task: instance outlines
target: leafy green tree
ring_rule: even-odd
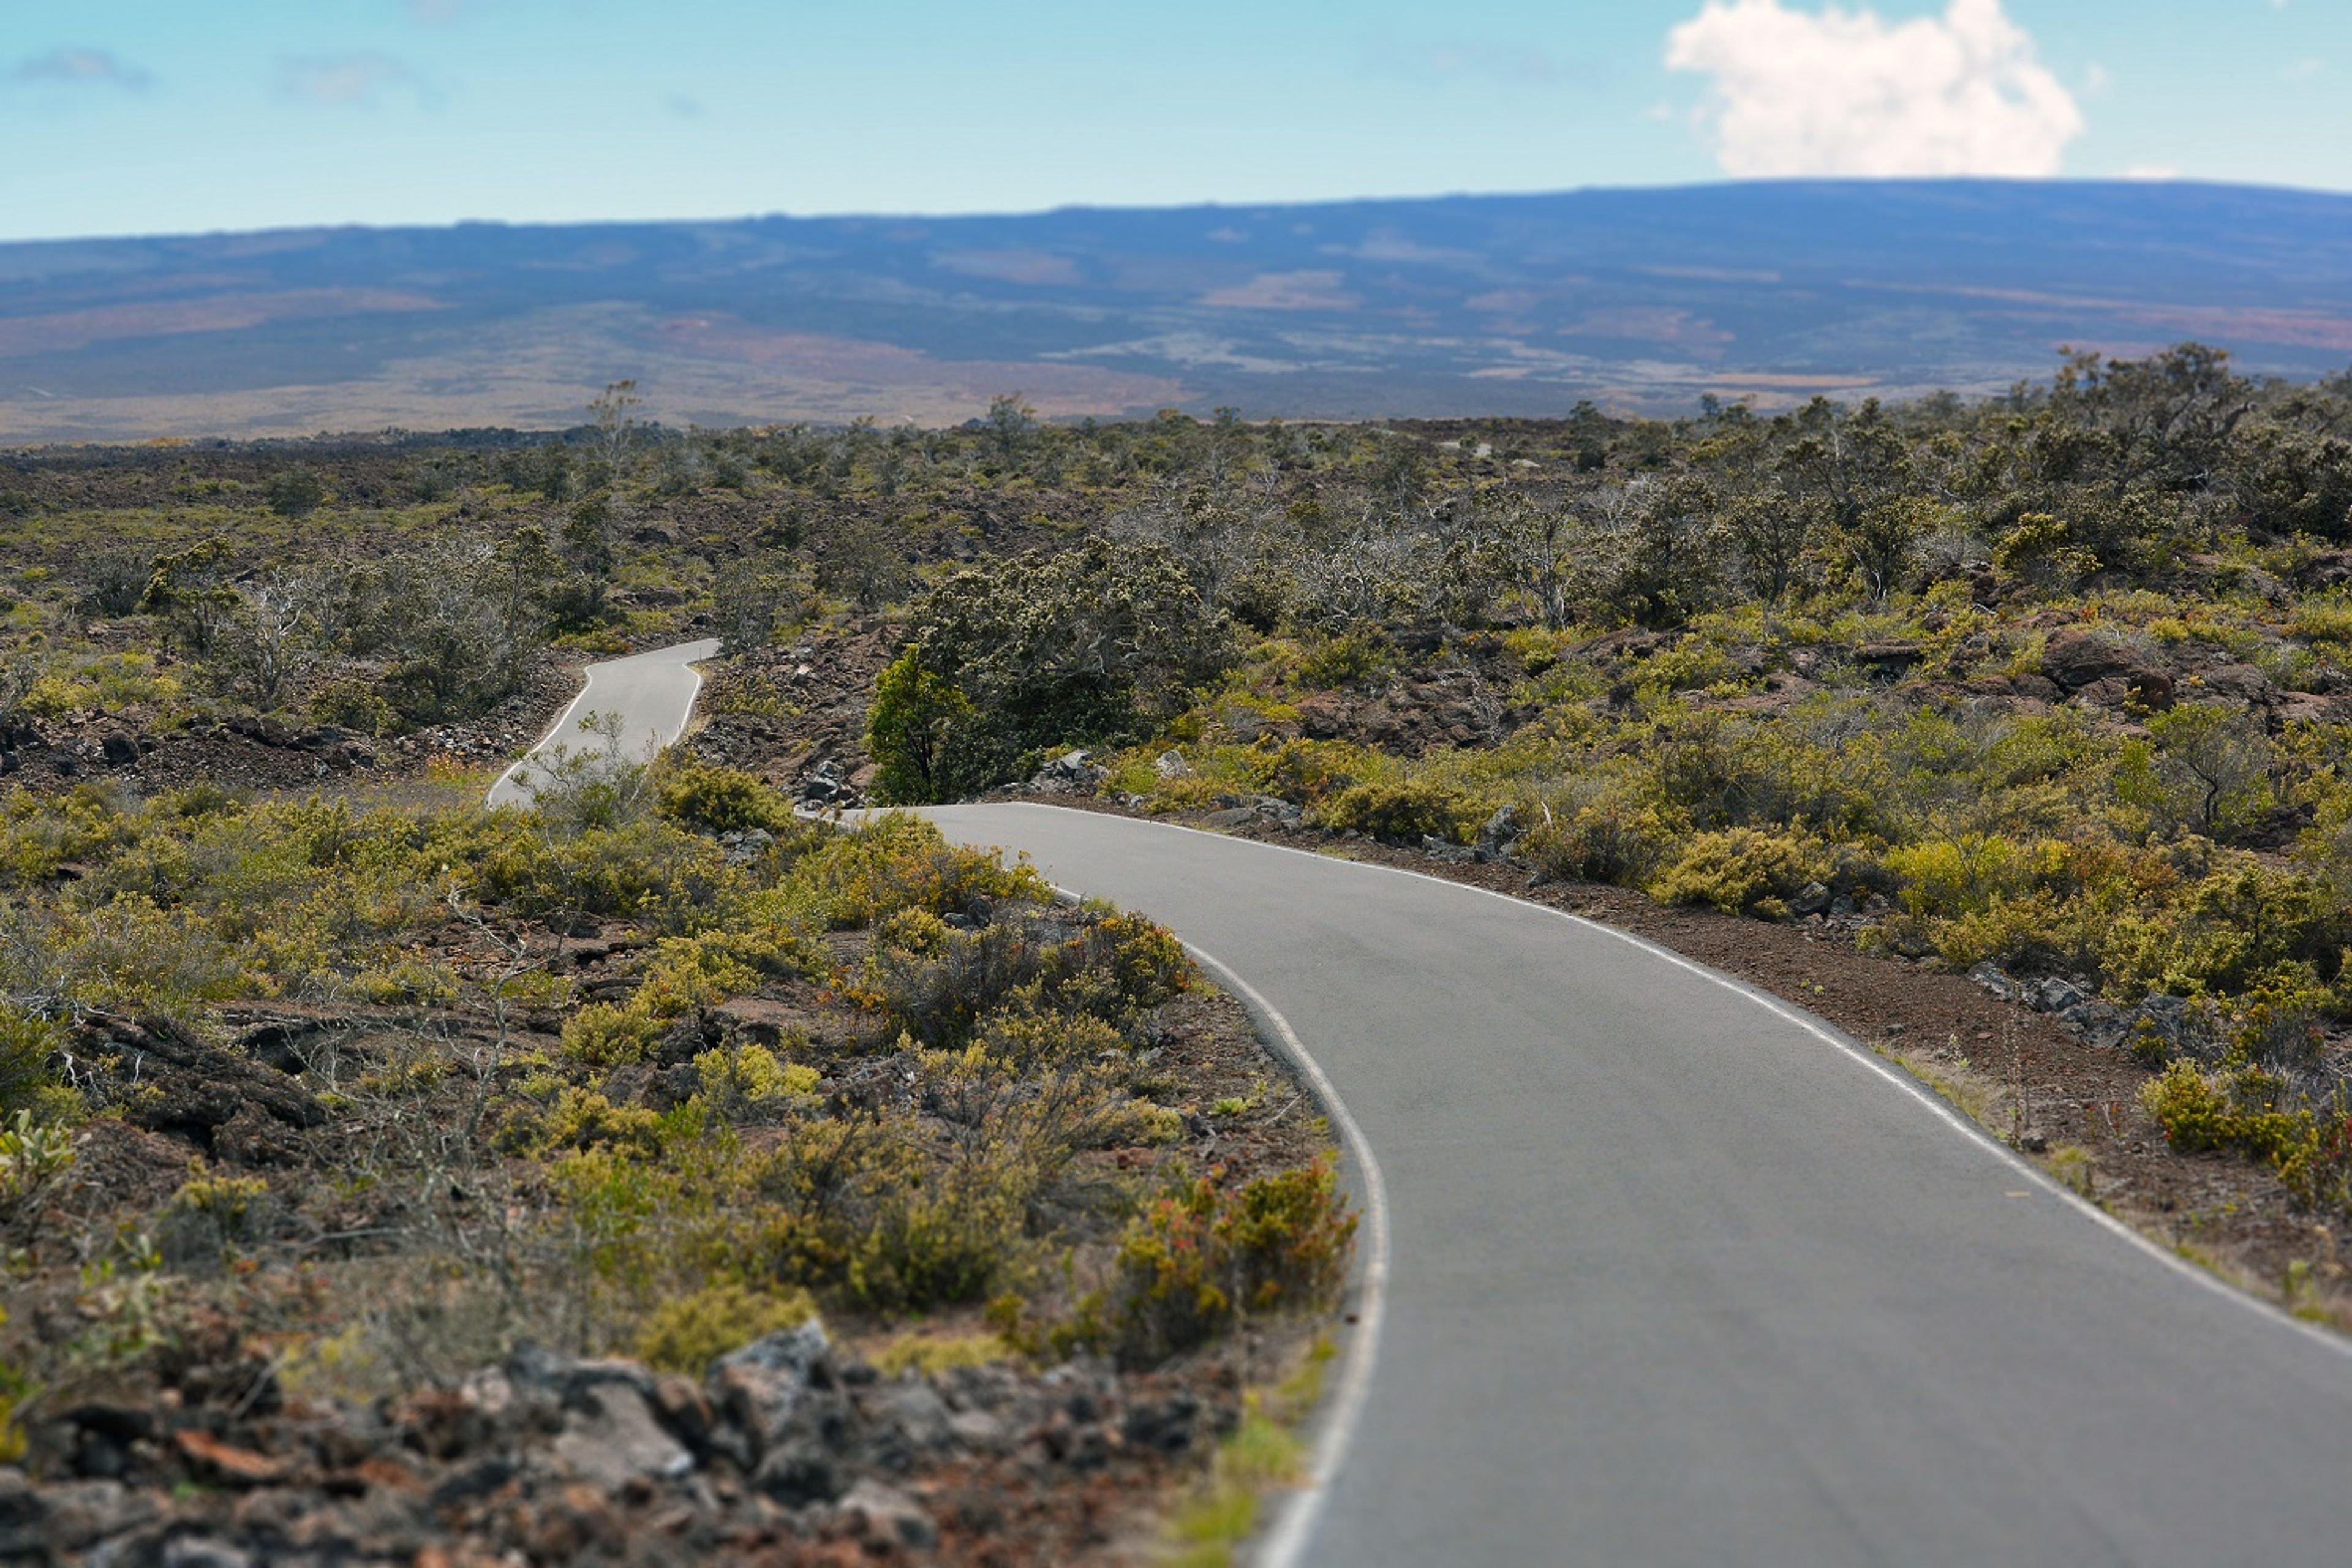
[[[983,421],[1000,463],[1007,470],[1014,469],[1036,428],[1035,411],[1015,393],[993,397]]]
[[[1592,593],[1612,609],[1648,627],[1672,626],[1716,602],[1722,589],[1722,534],[1715,515],[1716,497],[1711,488],[1695,475],[1643,476],[1622,490],[1605,492],[1590,506],[1582,540],[1582,568]]]
[[[950,798],[951,773],[944,762],[956,739],[972,720],[972,707],[952,678],[926,666],[919,650],[910,647],[878,674],[869,722],[868,747],[877,763],[874,790],[880,800],[918,805]]]
[[[782,617],[803,601],[808,582],[801,563],[790,557],[755,557],[740,558],[721,564],[714,574],[714,605],[723,653],[732,656],[765,647],[772,638]]]
[[[160,619],[164,646],[202,660],[236,608],[236,596],[230,585],[234,550],[226,537],[209,536],[184,551],[156,559],[139,606]]]
[[[815,545],[815,582],[824,591],[846,595],[860,610],[873,611],[893,601],[904,591],[912,578],[903,537],[889,521],[855,516],[829,526]]]
[[[1076,551],[1054,556],[1034,553],[958,574],[937,585],[915,606],[913,639],[880,685],[868,728],[880,793],[900,802],[948,799],[1012,779],[1044,748],[1066,743],[1120,742],[1135,738],[1181,709],[1193,690],[1226,668],[1233,639],[1225,616],[1203,603],[1181,564],[1161,546],[1096,537]]]
[[[316,472],[306,465],[296,465],[278,471],[272,477],[264,491],[272,510],[281,516],[294,518],[306,516],[322,505],[327,498],[324,484]]]

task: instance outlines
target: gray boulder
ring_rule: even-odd
[[[2046,977],[2032,983],[2025,987],[2024,1000],[2037,1011],[2060,1014],[2092,999],[2089,992],[2082,985],[2059,977]]]
[[[834,1386],[829,1342],[821,1322],[813,1319],[794,1329],[772,1332],[717,1359],[707,1382],[712,1405],[751,1441],[758,1454],[766,1454],[782,1446],[813,1393]]]
[[[808,803],[821,805],[839,801],[845,793],[846,785],[838,763],[830,759],[818,762],[800,784],[798,790],[798,798]]]
[[[586,1391],[578,1406],[567,1412],[564,1428],[552,1444],[555,1452],[575,1477],[611,1491],[636,1479],[667,1479],[686,1476],[695,1468],[692,1455],[663,1428],[642,1394],[627,1382],[610,1382]]]
[[[1093,793],[1108,775],[1108,769],[1094,762],[1089,752],[1083,750],[1073,750],[1049,760],[1030,780],[1030,788],[1040,793]]]
[[[840,1499],[834,1517],[853,1537],[879,1547],[925,1552],[938,1545],[939,1532],[929,1514],[906,1492],[871,1479],[860,1481]]]
[[[1967,977],[1985,988],[2000,1000],[2014,1002],[2024,1000],[2025,985],[1990,962],[1980,962],[1967,972]]]
[[[1521,833],[1515,810],[1510,805],[1505,805],[1497,809],[1480,828],[1474,848],[1474,857],[1479,863],[1490,863],[1507,858]]]
[[[2130,1034],[2130,1019],[2124,1012],[2102,1002],[2092,999],[2064,1009],[2057,1015],[2060,1020],[2088,1045],[2100,1049],[2112,1049],[2124,1043]]]

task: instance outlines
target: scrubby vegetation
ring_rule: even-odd
[[[1705,408],[1692,418],[1317,425],[1186,418],[1046,426],[1012,399],[963,430],[639,430],[619,393],[570,434],[20,454],[0,468],[0,759],[24,786],[0,802],[8,1013],[0,1026],[0,1190],[26,1215],[81,1191],[92,1128],[156,1126],[154,1064],[299,1037],[301,1100],[211,1124],[120,1238],[70,1231],[85,1321],[60,1344],[146,1344],[164,1274],[258,1294],[300,1237],[307,1268],[455,1268],[402,1300],[450,1322],[689,1363],[725,1322],[782,1323],[808,1300],[842,1322],[969,1310],[976,1321],[907,1340],[909,1367],[1008,1344],[1044,1359],[1091,1346],[1140,1367],[1328,1288],[1347,1238],[1329,1178],[1310,1159],[1180,1163],[1195,1092],[1157,1066],[1169,1019],[1199,1004],[1179,953],[1140,922],[1054,906],[1036,885],[897,824],[844,837],[807,826],[792,807],[1034,788],[1634,889],[1660,901],[1781,922],[2031,997],[2144,1081],[2146,1110],[2179,1151],[2235,1163],[2329,1225],[2352,1205],[2352,383],[2252,383],[2189,344],[2139,362],[2071,356],[2050,382],[1981,403]],[[446,755],[543,722],[561,662],[690,634],[720,637],[691,757],[624,790],[557,789],[527,818],[457,805]],[[278,1306],[289,1345],[352,1384],[419,1369],[431,1332]],[[362,1155],[299,1191],[235,1153],[329,1127]],[[36,1415],[70,1379],[37,1290],[12,1301]]]
[[[1354,1227],[1306,1128],[1242,1143],[1237,1160],[1193,1161],[1198,1095],[1260,1060],[1236,1009],[1204,992],[1174,939],[1139,917],[1059,904],[1043,882],[898,816],[851,832],[801,818],[751,777],[669,761],[634,788],[584,773],[551,785],[530,813],[480,808],[478,778],[373,796],[254,798],[215,787],[138,798],[109,785],[11,797],[0,843],[0,1226],[5,1232],[8,1443],[31,1442],[37,1470],[169,1482],[197,1452],[92,1436],[93,1411],[140,1410],[142,1432],[192,1421],[257,1467],[347,1463],[321,1448],[317,1401],[388,1399],[456,1384],[520,1343],[564,1356],[621,1354],[698,1380],[722,1354],[823,1315],[853,1335],[934,1318],[1000,1324],[984,1362],[1105,1352],[1142,1373],[1232,1330],[1328,1300]],[[1167,1245],[1171,1202],[1214,1244],[1174,1288],[1137,1260]],[[856,1460],[845,1453],[839,1480],[759,1482],[788,1505],[838,1498]],[[974,1358],[885,1357],[908,1375],[949,1376]],[[1186,1293],[1180,1331],[1162,1331],[1171,1289]],[[310,1400],[310,1416],[271,1425],[289,1400]],[[593,788],[605,804],[585,814],[566,797]]]

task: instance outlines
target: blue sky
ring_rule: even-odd
[[[7,0],[0,26],[0,238],[238,229],[328,222],[527,221],[793,213],[1021,211],[1076,203],[1234,202],[1676,183],[1755,174],[1961,173],[2166,175],[2352,189],[2352,4],[2345,0],[1888,0],[1832,9],[1815,0],[1458,0],[1453,5],[1209,0],[1175,5],[751,0]]]

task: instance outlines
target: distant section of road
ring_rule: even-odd
[[[550,760],[558,749],[580,750],[602,747],[603,741],[581,732],[579,723],[589,715],[616,715],[620,721],[620,754],[633,759],[649,755],[675,742],[683,731],[702,682],[692,664],[718,654],[719,639],[706,638],[588,666],[583,689],[553,724],[547,735],[498,780],[488,795],[488,805],[529,805],[534,763]]]
[[[1359,1568],[1437,1564],[2318,1564],[2352,1559],[2352,1353],[2154,1250],[2051,1184],[1823,1023],[1622,933],[1455,884],[1106,815],[999,804],[927,812],[956,841],[1026,850],[1056,884],[1144,910],[1225,963],[1287,1021],[1360,1126],[1384,1174],[1392,1239],[1383,1329],[1368,1346],[1366,1396],[1331,1485],[1310,1497],[1297,1562]]]

